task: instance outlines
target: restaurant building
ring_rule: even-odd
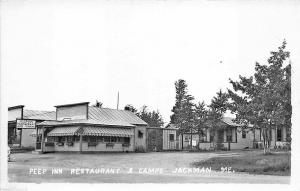
[[[36,124],[42,122],[46,120],[51,121],[51,120],[55,120],[55,111],[46,111],[32,110],[24,109],[25,105],[20,105],[16,106],[10,107],[8,109],[8,143],[10,147],[21,148],[35,148],[35,138],[31,135],[32,131],[36,129]]]
[[[40,153],[49,152],[131,152],[135,151],[142,152],[146,152],[146,131],[147,123],[145,122],[129,110],[121,110],[105,108],[101,108],[93,106],[89,106],[89,102],[83,102],[74,104],[60,105],[56,106],[55,116],[55,120],[46,120],[36,124],[36,129],[31,133],[35,138],[35,150]]]

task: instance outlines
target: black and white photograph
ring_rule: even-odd
[[[127,0],[122,1],[106,0],[53,0],[1,0],[1,10],[1,55],[1,156],[1,190],[58,190],[62,189],[83,190],[90,186],[110,190],[148,190],[159,189],[187,190],[219,188],[245,190],[261,189],[268,190],[299,190],[299,166],[300,148],[298,122],[300,99],[298,83],[300,48],[300,0],[280,1],[156,0],[143,1]]]

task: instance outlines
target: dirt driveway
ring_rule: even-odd
[[[221,156],[230,156],[234,155],[239,156],[244,154],[248,151],[239,151],[235,152],[196,153],[182,152],[130,153],[109,153],[87,154],[63,153],[52,153],[39,155],[28,153],[12,154],[12,161],[8,165],[8,177],[10,182],[69,182],[92,183],[216,183],[214,182],[224,183],[289,183],[290,177],[282,176],[254,175],[236,173],[232,171],[228,172],[214,171],[210,171],[210,167],[208,166],[197,169],[192,168],[191,163],[196,161],[205,160],[212,157]]]

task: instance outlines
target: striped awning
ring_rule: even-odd
[[[79,127],[59,127],[55,128],[46,135],[48,136],[70,136],[77,135],[81,128]]]
[[[126,128],[113,128],[95,127],[85,127],[84,126],[82,135],[89,136],[107,136],[124,137],[130,137],[134,135],[134,129]]]

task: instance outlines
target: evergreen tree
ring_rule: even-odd
[[[193,103],[194,97],[188,94],[187,91],[187,85],[185,81],[186,80],[179,79],[179,80],[175,82],[176,98],[175,105],[172,110],[173,113],[171,117],[171,121],[175,126],[179,128],[179,132],[182,136],[182,142],[183,140],[183,133],[191,133],[190,148],[192,148],[192,133],[194,129],[195,125],[194,124],[195,114],[194,109],[195,111],[195,104]]]
[[[194,121],[195,123],[195,127],[197,130],[197,131],[199,138],[199,143],[200,145],[200,137],[202,136],[206,136],[206,129],[208,128],[207,124],[208,118],[208,109],[207,111],[206,106],[204,102],[204,101],[202,102],[198,102],[198,103],[195,107],[195,117]],[[199,145],[198,146],[199,149]]]
[[[147,122],[150,127],[163,127],[164,123],[163,119],[159,111],[148,111],[148,107],[144,105],[141,109],[141,110],[136,113],[136,115],[140,117],[140,118],[146,122]]]
[[[224,114],[227,110],[228,106],[228,95],[225,93],[220,89],[219,93],[218,91],[216,97],[215,95],[211,101],[211,104],[209,105],[208,118],[209,125],[211,130],[211,134],[213,137],[213,141],[214,143],[217,142],[216,130],[226,127],[223,124],[222,120],[224,116]]]

